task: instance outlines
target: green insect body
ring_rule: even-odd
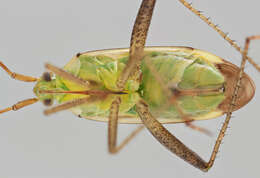
[[[206,52],[194,53],[194,50],[189,50],[185,48],[175,48],[170,51],[160,51],[151,49],[146,52],[144,56],[149,59],[158,73],[162,78],[164,83],[176,86],[180,89],[184,90],[189,89],[216,89],[223,85],[225,81],[223,76],[214,66],[211,59],[218,60],[216,56],[210,54],[205,56]],[[139,73],[135,76],[130,77],[127,82],[124,90],[125,94],[120,94],[121,102],[119,113],[119,122],[134,123],[140,123],[135,110],[135,104],[141,97],[147,102],[153,114],[160,117],[161,122],[167,123],[174,122],[183,122],[176,109],[172,104],[165,108],[161,107],[169,100],[165,94],[160,84],[154,79],[154,75],[147,64],[143,62]],[[79,58],[73,58],[63,69],[82,79],[94,82],[96,84],[90,86],[89,90],[98,90],[117,91],[116,82],[126,64],[128,58],[128,54],[125,49],[121,50],[119,48],[119,52],[115,53],[104,50],[104,53],[88,53],[80,55]],[[196,96],[182,96],[177,99],[185,114],[189,115],[193,119],[206,119],[215,117],[221,114],[216,107],[225,99],[224,91],[215,93],[206,93]],[[43,94],[38,91],[43,90],[68,91],[78,91],[86,89],[70,81],[64,79],[58,76],[53,76],[53,80],[47,82],[42,79],[35,86],[34,91],[40,100],[51,99],[62,103],[79,98],[86,97],[86,95],[72,94]],[[110,94],[102,99],[72,108],[72,112],[85,118],[103,121],[107,121],[107,117],[109,113],[110,106],[112,102],[119,94]],[[209,61],[208,57],[212,57]]]
[[[155,69],[162,78],[163,82],[171,86],[168,87],[173,86],[181,90],[196,89],[217,89],[224,85],[225,80],[221,73],[211,63],[207,63],[205,59],[201,56],[195,56],[188,52],[176,51],[177,52],[165,53],[156,53],[149,55],[149,59],[155,68]],[[142,68],[143,78],[141,88],[143,85],[143,97],[147,103],[148,103],[152,113],[157,117],[162,117],[166,118],[171,119],[172,117],[181,119],[176,108],[172,105],[163,111],[160,108],[169,100],[168,96],[164,92],[160,84],[153,76],[152,72],[147,65],[143,65]],[[219,104],[223,101],[225,97],[223,92],[217,92],[212,94],[205,93],[197,96],[189,96],[185,95],[178,98],[178,102],[183,110],[184,114],[191,116],[191,117],[206,114],[216,109]]]
[[[33,90],[37,97],[22,100],[13,105],[0,110],[0,114],[11,111],[15,111],[40,101],[46,106],[50,106],[55,101],[60,104],[45,110],[43,114],[48,115],[69,109],[79,117],[99,121],[108,122],[108,150],[112,155],[119,151],[145,127],[153,136],[170,151],[193,166],[207,172],[213,165],[229,124],[232,113],[247,104],[253,97],[255,93],[255,86],[253,80],[243,71],[247,60],[260,72],[260,67],[247,55],[250,41],[260,39],[260,35],[246,37],[244,49],[240,48],[233,40],[199,11],[191,6],[186,0],[179,0],[183,5],[205,22],[242,54],[242,61],[240,67],[210,53],[189,47],[162,46],[158,47],[145,47],[146,40],[156,0],[142,0],[141,5],[133,29],[129,48],[99,50],[79,53],[74,57],[62,68],[46,63],[45,67],[49,72],[43,73],[42,77],[38,78],[13,72],[4,64],[0,60],[0,66],[8,75],[14,79],[26,82],[37,82]],[[226,117],[218,136],[209,160],[205,161],[166,129],[162,124],[173,123],[183,123],[193,129],[209,135],[211,134],[207,129],[193,125],[192,121],[212,119],[225,114]],[[117,142],[118,123],[141,124],[118,145]]]

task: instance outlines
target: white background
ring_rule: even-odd
[[[0,177],[10,178],[17,177],[63,177],[68,178],[89,177],[93,178],[100,177],[128,178],[141,177],[171,177],[176,178],[185,177],[260,177],[259,168],[259,130],[260,124],[259,117],[260,91],[256,89],[256,94],[253,100],[245,107],[234,113],[235,118],[231,120],[231,125],[214,166],[208,173],[204,173],[194,168],[170,153],[153,138],[147,130],[143,131],[138,137],[116,156],[109,155],[107,151],[107,123],[101,123],[78,118],[68,111],[63,112],[47,117],[43,115],[44,105],[38,103],[19,111],[0,115]],[[76,53],[90,50],[110,48],[128,47],[132,28],[141,0],[123,0],[69,1],[47,0],[43,1],[27,0],[20,1],[0,0],[0,60],[16,72],[38,77],[44,72],[44,62],[50,62],[62,68]],[[240,64],[241,55],[204,23],[185,8],[176,0],[159,0],[156,6],[148,38],[147,45],[164,45],[189,46],[205,50],[213,53],[236,64]],[[240,45],[244,45],[245,36],[260,34],[259,11],[260,4],[258,0],[239,1],[235,0],[204,0],[198,1],[194,0],[193,5],[203,11],[222,27],[225,32],[230,32],[231,38],[237,41]],[[209,137],[185,127],[181,124],[167,126],[174,134],[204,158],[208,160],[223,118],[194,123],[210,130],[214,133],[214,137]],[[33,84],[12,80],[4,71],[0,69],[0,109],[9,106],[20,100],[33,97],[32,89]],[[250,47],[250,56],[258,62],[260,57],[260,41],[254,41]],[[260,88],[260,81],[259,74],[251,65],[247,64],[246,70],[256,83],[256,88]],[[120,140],[130,132],[135,126],[131,125],[122,125],[119,130]]]

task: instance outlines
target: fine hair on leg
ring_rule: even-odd
[[[214,24],[209,18],[202,14],[202,12],[194,8],[191,3],[189,3],[185,0],[179,0],[180,4],[181,3],[188,9],[193,13],[196,15],[207,24],[213,29],[233,47],[243,55],[243,51],[235,42],[235,41],[228,37],[228,33],[224,33],[218,26],[219,25]],[[253,59],[246,55],[247,60],[260,72],[260,67]]]
[[[236,100],[238,96],[238,92],[241,84],[241,80],[243,76],[245,64],[247,59],[246,57],[248,52],[249,45],[251,40],[260,39],[260,36],[251,36],[246,39],[244,52],[243,53],[242,60],[239,73],[238,75],[238,79],[236,83],[235,88],[229,108],[227,112],[225,120],[220,131],[214,147],[208,162],[206,162],[202,159],[195,153],[187,147],[181,142],[173,135],[160,123],[153,117],[149,111],[148,106],[142,99],[136,104],[136,108],[139,115],[141,119],[146,127],[159,142],[172,152],[189,163],[190,164],[199,169],[206,172],[213,166],[215,160],[226,131],[228,127],[229,122],[231,118],[233,108],[235,105]]]

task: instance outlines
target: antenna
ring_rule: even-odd
[[[18,80],[26,82],[34,82],[38,81],[38,78],[33,77],[29,76],[27,76],[13,72],[5,65],[0,61],[0,67],[4,69],[4,71],[6,71],[9,76],[16,80]],[[2,110],[0,110],[0,114],[13,110],[14,111],[18,110],[26,106],[33,104],[38,101],[38,98],[30,98],[32,99],[27,99],[19,102],[10,107],[8,107]]]
[[[0,60],[0,67],[4,69],[6,71],[9,76],[16,80],[18,80],[26,82],[34,82],[38,81],[38,78],[33,77],[29,76],[27,76],[13,72],[9,70],[7,66],[5,66]]]

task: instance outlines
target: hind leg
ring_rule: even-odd
[[[210,19],[202,14],[201,11],[200,11],[196,9],[189,3],[185,0],[179,0],[183,5],[193,13],[196,15],[213,29],[223,38],[233,47],[242,54],[243,54],[243,49],[242,49],[236,44],[234,40],[233,40],[225,33],[217,26],[219,25],[214,24]],[[260,72],[260,67],[253,59],[246,55],[247,60]],[[256,37],[257,38],[259,39],[258,36],[252,36],[252,39],[249,40],[251,40]]]
[[[176,155],[186,161],[190,164],[199,169],[206,172],[212,167],[214,163],[222,141],[224,137],[229,124],[230,118],[231,120],[232,111],[236,101],[241,83],[241,81],[244,71],[243,72],[247,58],[246,58],[248,51],[249,45],[251,40],[260,39],[260,36],[252,36],[247,38],[245,44],[245,48],[243,52],[243,58],[241,63],[240,70],[238,78],[232,98],[232,100],[229,106],[228,112],[227,112],[225,121],[222,126],[217,139],[210,158],[208,162],[204,161],[201,157],[191,150],[179,140],[172,134],[160,123],[153,117],[149,111],[148,106],[144,101],[140,100],[136,105],[137,111],[141,119],[146,127],[157,140],[169,150]]]

